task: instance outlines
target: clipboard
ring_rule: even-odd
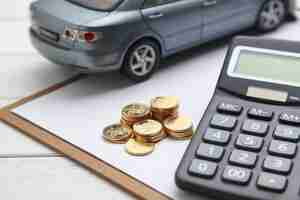
[[[0,120],[24,134],[32,138],[38,142],[47,146],[56,151],[65,155],[70,159],[78,163],[98,176],[105,179],[111,183],[117,186],[132,195],[143,200],[171,200],[171,198],[136,179],[126,174],[104,161],[99,159],[85,151],[66,141],[45,129],[44,129],[14,113],[11,110],[23,105],[45,95],[49,94],[81,79],[85,78],[85,75],[76,75],[74,77],[31,95],[1,109],[0,112]]]

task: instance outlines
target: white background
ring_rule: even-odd
[[[7,199],[11,200],[20,199],[82,199],[87,197],[90,199],[97,199],[101,198],[109,200],[116,199],[133,199],[132,197],[112,186],[108,183],[98,178],[79,166],[62,157],[58,154],[40,145],[11,128],[1,123],[0,124],[0,181],[1,195],[2,199]],[[43,88],[65,79],[74,73],[49,63],[37,55],[29,43],[27,34],[29,22],[28,19],[28,6],[31,0],[8,0],[1,2],[0,13],[0,55],[1,63],[0,72],[1,76],[0,83],[0,106],[4,106]]]

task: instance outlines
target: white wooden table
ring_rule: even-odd
[[[46,200],[59,199],[64,199],[81,200],[85,198],[93,199],[118,200],[116,199],[129,200],[134,198],[127,194],[60,155],[34,141],[15,130],[0,122],[0,177],[1,199],[17,200],[18,199],[42,199]],[[0,107],[4,106],[53,84],[72,76],[73,72],[54,65],[41,58],[33,49],[30,45],[28,38],[28,5],[33,0],[11,0],[2,2],[0,9],[0,24],[1,28],[0,37],[0,55],[1,63],[0,72],[1,76],[0,83]]]

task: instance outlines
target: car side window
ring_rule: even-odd
[[[171,3],[179,0],[145,0],[144,3],[143,8],[149,8],[165,4]]]

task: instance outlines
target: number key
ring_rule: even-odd
[[[272,140],[270,145],[269,148],[269,153],[275,155],[286,157],[294,157],[297,151],[297,145],[293,143],[285,142],[277,140]]]
[[[227,131],[217,129],[209,128],[208,128],[205,133],[203,137],[203,140],[209,143],[224,145],[228,144],[229,140],[230,140],[231,134]]]
[[[252,174],[251,170],[238,167],[228,166],[227,166],[224,171],[222,176],[223,180],[231,182],[238,184],[247,184],[250,180]]]
[[[217,145],[212,145],[204,143],[201,143],[196,153],[197,156],[202,158],[211,160],[215,161],[219,161],[221,160],[223,156],[225,151],[223,147],[215,146]]]
[[[236,146],[239,148],[247,150],[259,151],[262,147],[264,142],[263,138],[255,136],[248,135],[242,134],[240,134],[237,139],[236,142]]]
[[[278,125],[275,130],[274,133],[274,137],[278,139],[289,140],[287,141],[298,142],[299,140],[300,132],[300,128],[298,128],[290,126],[282,125]]]
[[[237,118],[236,117],[220,114],[215,114],[212,119],[210,124],[211,124],[212,127],[219,128],[227,130],[233,130],[235,127],[237,122]]]
[[[281,158],[273,156],[267,156],[263,163],[263,169],[269,171],[271,171],[276,173],[280,173],[287,174],[289,173],[292,167],[292,161],[289,159]]]
[[[216,174],[217,168],[217,164],[212,162],[202,160],[194,159],[189,169],[189,173],[191,173],[193,175],[199,176],[207,178],[211,178]]]
[[[248,167],[254,167],[256,163],[257,159],[257,154],[250,152],[238,150],[234,150],[231,154],[229,160],[230,163],[233,164]]]
[[[268,123],[263,122],[255,120],[246,120],[243,125],[242,128],[243,131],[248,133],[257,135],[264,136],[267,134],[268,128]]]

